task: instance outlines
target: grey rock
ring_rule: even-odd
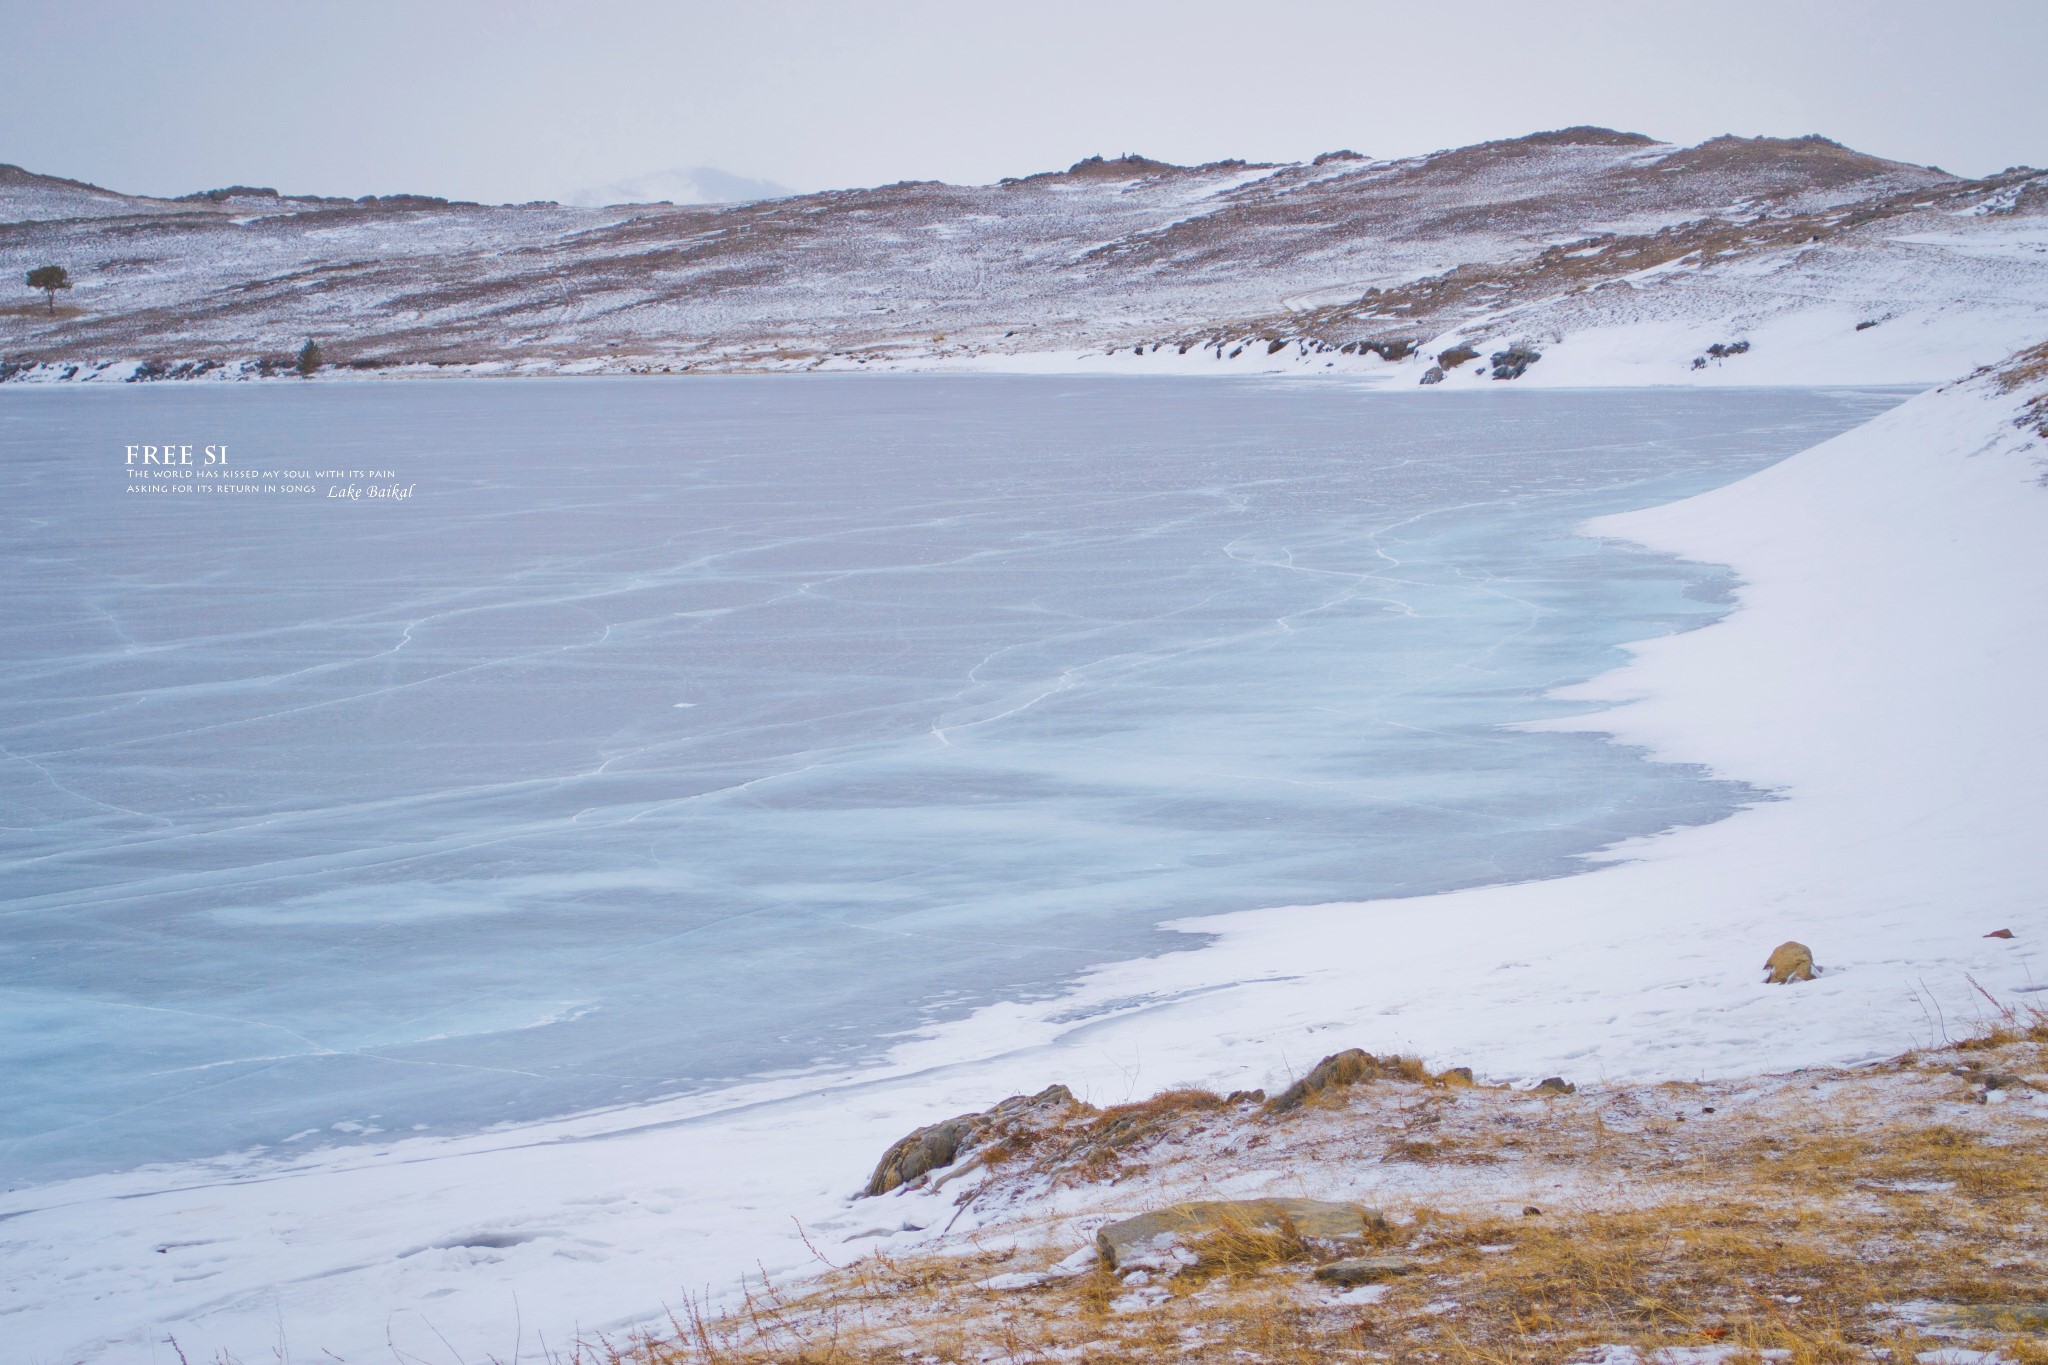
[[[952,1163],[971,1142],[979,1115],[964,1115],[913,1131],[891,1146],[878,1164],[865,1189],[867,1195],[879,1195]]]
[[[1416,1258],[1403,1255],[1346,1258],[1323,1265],[1313,1273],[1317,1280],[1347,1287],[1367,1285],[1414,1272],[1422,1268],[1423,1263]]]
[[[1385,1223],[1378,1213],[1356,1204],[1294,1198],[1273,1198],[1235,1201],[1195,1201],[1171,1206],[1107,1225],[1097,1232],[1096,1247],[1102,1262],[1112,1270],[1170,1255],[1175,1248],[1186,1248],[1206,1234],[1232,1226],[1272,1231],[1290,1231],[1305,1239],[1333,1241],[1359,1240]]]
[[[915,1130],[892,1145],[881,1158],[862,1193],[868,1197],[883,1194],[950,1165],[1006,1128],[1053,1119],[1077,1104],[1066,1086],[1055,1084],[1032,1096],[1013,1096],[982,1113],[962,1115]]]
[[[1503,351],[1493,353],[1489,358],[1492,378],[1496,380],[1511,380],[1521,377],[1531,365],[1541,359],[1541,353],[1528,346],[1514,345]]]
[[[1386,1072],[1379,1059],[1360,1049],[1352,1048],[1325,1057],[1305,1076],[1268,1103],[1268,1113],[1283,1113],[1299,1108],[1312,1096],[1328,1089],[1379,1079]]]

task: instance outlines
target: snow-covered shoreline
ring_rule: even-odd
[[[1622,322],[1594,320],[1562,330],[1512,313],[1427,338],[1407,357],[1390,361],[1365,351],[1346,353],[1304,336],[1272,349],[1264,336],[1231,334],[1217,347],[1130,346],[1003,350],[984,345],[890,347],[872,354],[791,352],[770,341],[693,354],[621,352],[601,359],[410,363],[370,369],[328,368],[308,378],[249,359],[221,363],[188,357],[153,363],[134,357],[27,364],[0,375],[9,387],[103,387],[135,383],[316,384],[504,379],[684,379],[708,375],[1019,375],[1123,379],[1153,377],[1313,380],[1417,394],[1528,389],[1932,386],[2029,345],[2038,334],[2039,305],[2026,297],[2003,302],[1908,308],[1871,319],[1854,305],[1780,300],[1735,311],[1708,310]],[[1493,379],[1483,354],[1511,343],[1538,347],[1542,358],[1509,383]],[[1438,354],[1477,337],[1483,359],[1449,370],[1438,383],[1421,382]],[[1741,354],[1712,359],[1709,347],[1738,341],[1750,343]]]
[[[833,1260],[931,1235],[950,1200],[847,1203],[879,1151],[904,1129],[1059,1080],[1094,1102],[1117,1102],[1176,1084],[1265,1085],[1342,1047],[1409,1051],[1501,1081],[1561,1073],[1577,1081],[1722,1076],[1886,1056],[1931,1037],[1982,998],[2031,999],[2048,853],[2037,834],[2048,814],[2048,719],[2036,696],[2048,639],[2048,567],[2037,447],[2011,421],[2017,401],[1979,383],[1940,390],[1740,483],[1670,506],[1603,520],[1592,530],[1735,568],[1745,582],[1735,614],[1710,628],[1637,646],[1635,662],[1572,692],[1610,708],[1574,723],[1781,795],[1724,821],[1618,847],[1588,874],[1394,903],[1271,909],[1182,925],[1217,937],[1208,948],[1099,969],[1058,1001],[993,1006],[899,1046],[886,1066],[858,1076],[767,1079],[735,1091],[457,1139],[421,1139],[314,1156],[292,1166],[139,1171],[20,1191],[0,1198],[0,1311],[24,1360],[167,1359],[170,1334],[196,1359],[223,1347],[248,1360],[277,1345],[354,1360],[389,1353],[436,1361],[547,1341],[644,1320],[688,1295],[722,1291],[754,1265],[779,1278],[817,1265],[796,1224]],[[1806,987],[1762,987],[1761,957],[1785,937],[1811,943],[1826,973]]]

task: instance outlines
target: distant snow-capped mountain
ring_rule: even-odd
[[[667,203],[682,205],[738,203],[789,197],[797,192],[773,181],[739,176],[716,168],[699,166],[673,169],[581,189],[561,198],[561,202],[570,206],[596,208],[622,204]]]

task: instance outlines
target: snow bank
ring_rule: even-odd
[[[1532,336],[1543,357],[1516,381],[1494,381],[1485,363],[1467,363],[1430,387],[1419,383],[1433,356],[1467,338],[1450,332],[1424,342],[1413,357],[1392,363],[1371,355],[1309,350],[1295,343],[1270,353],[1263,342],[1243,345],[1235,357],[1208,349],[1080,350],[923,356],[911,355],[855,366],[851,361],[816,365],[817,370],[1140,376],[1278,376],[1323,379],[1371,388],[1434,393],[1541,388],[1928,386],[2008,355],[2039,337],[2041,304],[2016,298],[2005,305],[1986,302],[1885,312],[1847,306],[1801,305],[1762,316],[1731,316],[1729,309],[1709,309],[1646,320],[1578,320],[1568,328],[1548,332],[1509,315],[1473,339],[1484,356]],[[1748,340],[1751,350],[1719,362],[1706,356],[1710,345]]]
[[[1342,1046],[1411,1051],[1500,1080],[1562,1074],[1575,1080],[1723,1076],[1892,1055],[1984,1007],[1976,988],[2022,1003],[2048,982],[2032,965],[2048,925],[2048,781],[2048,537],[2038,449],[2011,423],[2016,403],[1977,384],[1925,395],[1854,431],[1714,494],[1597,523],[1592,530],[1738,568],[1741,609],[1708,629],[1639,646],[1633,664],[1572,692],[1608,708],[1573,723],[1773,790],[1778,797],[1725,821],[1622,846],[1586,875],[1401,901],[1269,910],[1183,924],[1218,937],[1208,949],[1101,969],[1060,1001],[998,1006],[899,1047],[887,1067],[857,1076],[771,1079],[725,1094],[452,1140],[426,1139],[320,1155],[295,1165],[145,1171],[17,1192],[0,1199],[0,1304],[16,1359],[77,1361],[170,1359],[169,1334],[196,1360],[224,1347],[248,1361],[278,1349],[305,1358],[532,1359],[577,1331],[618,1330],[759,1267],[778,1278],[818,1266],[797,1227],[832,1261],[931,1235],[955,1214],[947,1195],[848,1202],[881,1148],[907,1128],[1059,1079],[1095,1102],[1116,1102],[1172,1084],[1270,1085]],[[1808,986],[1762,986],[1762,958],[1786,937],[1810,943],[1825,973]]]

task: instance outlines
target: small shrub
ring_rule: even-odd
[[[47,265],[29,270],[25,276],[27,287],[45,292],[48,312],[54,313],[54,296],[61,290],[70,290],[73,286],[66,269],[60,265]]]

